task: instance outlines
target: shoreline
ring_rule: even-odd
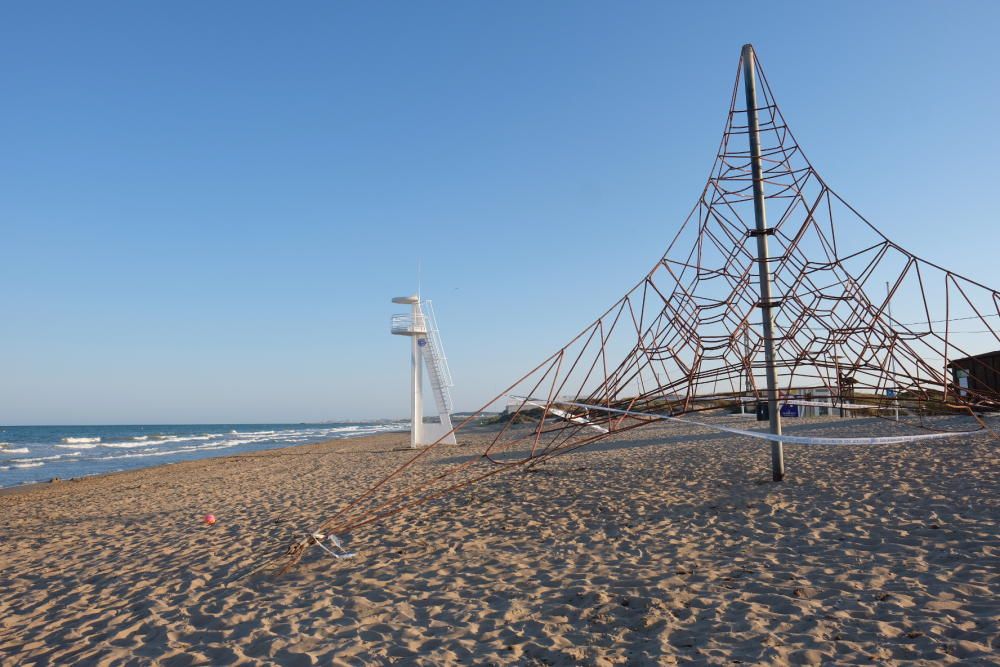
[[[2,434],[7,440],[0,449],[0,490],[15,488],[37,483],[70,482],[95,476],[183,462],[230,456],[380,433],[397,432],[408,425],[388,421],[320,424],[223,424],[166,426],[162,425],[77,427],[73,426],[9,428]]]
[[[409,430],[403,430],[372,434],[364,434],[329,439],[311,443],[292,444],[273,448],[247,451],[231,454],[222,454],[187,460],[160,463],[131,469],[102,472],[76,477],[29,482],[11,486],[0,487],[0,497],[25,493],[32,493],[44,489],[58,488],[63,485],[79,485],[85,482],[149,472],[176,469],[183,472],[184,467],[221,464],[227,461],[264,455],[280,456],[288,450],[296,450],[304,448],[327,447],[336,444],[343,444],[365,439],[404,434],[409,438]]]

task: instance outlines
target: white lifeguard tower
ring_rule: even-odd
[[[391,334],[411,337],[412,345],[411,368],[411,447],[415,448],[435,443],[439,440],[447,444],[457,444],[451,419],[452,403],[450,392],[453,382],[441,342],[431,301],[427,300],[421,301],[419,294],[393,298],[392,303],[412,305],[411,313],[392,315]],[[425,363],[438,413],[439,423],[423,423],[423,388],[422,371]]]

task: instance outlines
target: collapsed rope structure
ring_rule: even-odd
[[[564,346],[484,405],[483,412],[516,395],[499,427],[481,451],[456,462],[429,465],[429,455],[440,447],[440,441],[422,450],[280,553],[280,573],[295,565],[310,546],[343,535],[492,476],[538,464],[600,440],[646,424],[765,397],[765,336],[759,329],[761,308],[769,308],[773,317],[772,366],[783,396],[796,396],[803,405],[831,402],[877,415],[891,407],[922,419],[898,428],[907,432],[888,438],[780,438],[788,443],[819,444],[873,444],[956,435],[922,421],[932,415],[966,414],[987,430],[979,412],[1000,410],[1000,395],[985,382],[956,381],[958,369],[968,377],[980,377],[972,351],[1000,343],[1000,293],[911,253],[882,233],[829,187],[807,159],[785,121],[756,57],[750,63],[762,90],[757,103],[761,176],[772,226],[766,231],[774,253],[766,259],[777,299],[762,304],[757,288],[752,170],[747,109],[740,108],[738,93],[745,73],[742,55],[722,137],[710,175],[696,204],[659,260],[633,288]],[[710,428],[774,440],[769,434],[688,422]],[[453,429],[460,433],[476,420],[474,415]]]

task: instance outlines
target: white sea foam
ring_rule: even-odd
[[[101,457],[99,460],[109,460],[158,456],[174,454],[188,453],[189,449],[182,448],[175,450],[145,450],[137,452],[110,456]]]
[[[224,434],[203,434],[205,435],[189,436],[185,435],[165,436],[159,438],[160,441],[170,443],[193,441],[204,441],[224,437]]]
[[[22,446],[6,449],[12,443],[0,442],[0,471],[22,468],[27,469],[39,468],[50,462],[62,459],[60,466],[72,462],[76,475],[100,474],[117,467],[125,469],[156,464],[160,457],[168,456],[172,460],[188,460],[201,457],[225,455],[225,450],[246,451],[277,446],[287,446],[367,435],[387,431],[396,431],[408,428],[409,423],[365,424],[361,423],[317,425],[289,428],[246,430],[233,429],[229,432],[201,433],[151,433],[133,436],[73,437],[62,438],[55,444],[48,444],[46,454],[52,453],[52,446],[59,448],[60,452],[51,456],[24,456],[38,451]],[[45,471],[22,473],[28,481],[40,479]],[[111,463],[116,459],[136,459],[135,463]],[[7,477],[20,474],[12,471]],[[8,458],[20,454],[21,458]],[[68,457],[82,457],[75,460]],[[7,485],[0,480],[0,486]]]
[[[245,439],[237,439],[230,441],[226,441],[219,443],[215,443],[196,448],[198,450],[203,450],[224,449],[243,444],[247,444],[256,442],[255,440]]]
[[[325,432],[330,434],[335,433],[348,432],[352,432],[360,430],[362,426],[356,425],[351,426],[337,427],[326,429]]]
[[[223,437],[223,434],[207,434],[190,436],[188,435],[165,435],[160,434],[149,436],[139,436],[132,438],[126,442],[101,443],[102,447],[122,448],[133,447],[142,447],[153,446],[163,444],[176,444],[181,443],[207,441]]]
[[[57,460],[66,457],[79,456],[81,452],[71,452],[71,453],[37,457],[25,458],[11,459],[11,463],[32,463],[51,460]]]
[[[182,446],[176,449],[166,450],[152,450],[148,449],[129,453],[115,455],[103,456],[98,460],[108,460],[157,456],[162,456],[174,454],[187,454],[200,451],[209,451],[213,450],[226,449],[243,444],[249,444],[259,441],[255,439],[235,439],[219,442],[196,445],[190,445]]]

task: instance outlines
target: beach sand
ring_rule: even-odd
[[[337,561],[314,548],[296,568],[280,579],[258,576],[227,582],[235,573],[269,555],[410,456],[405,433],[337,441],[7,490],[0,495],[0,664],[60,664],[429,664],[604,665],[617,664],[1000,664],[1000,478],[996,442],[980,435],[935,442],[872,447],[786,446],[787,481],[771,484],[767,443],[674,424],[638,429],[534,468],[497,476],[349,536],[355,558]],[[430,470],[472,454],[488,433],[467,435],[423,465]],[[874,420],[850,419],[812,425],[835,434],[890,433]],[[212,528],[199,521],[209,511],[219,518]]]

